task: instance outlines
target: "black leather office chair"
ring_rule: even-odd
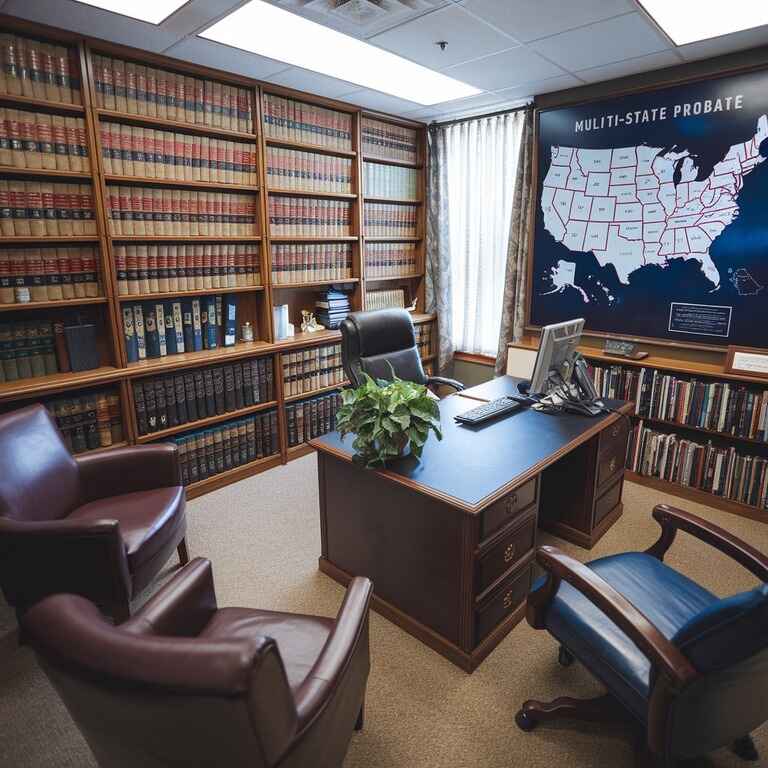
[[[343,365],[346,375],[354,388],[364,384],[362,373],[366,373],[375,379],[392,379],[391,365],[395,375],[402,379],[425,385],[438,384],[450,386],[457,390],[464,390],[464,385],[453,379],[425,374],[415,339],[413,323],[409,313],[403,309],[392,308],[373,311],[351,313],[341,324]]]

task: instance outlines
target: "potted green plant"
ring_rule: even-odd
[[[419,460],[430,431],[434,431],[438,439],[442,439],[438,401],[431,396],[425,386],[398,378],[393,372],[393,381],[380,380],[376,381],[364,373],[365,383],[355,389],[342,390],[342,405],[336,415],[336,428],[342,436],[351,433],[355,435],[353,446],[355,453],[354,460],[369,469],[384,466],[387,461],[404,455],[408,452]]]

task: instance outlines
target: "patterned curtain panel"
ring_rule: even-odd
[[[428,309],[438,312],[440,330],[439,361],[441,370],[451,362],[453,350],[484,355],[495,356],[498,348],[502,313],[510,227],[521,142],[528,111],[523,110],[500,115],[467,120],[456,124],[431,127],[429,137],[430,182],[428,191],[427,266]]]
[[[524,115],[513,197],[507,253],[506,273],[503,290],[501,322],[495,371],[498,376],[506,372],[508,343],[520,340],[523,334],[525,318],[525,306],[527,271],[532,189],[531,189],[533,154],[533,110],[527,109]]]

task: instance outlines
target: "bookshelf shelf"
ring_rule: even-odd
[[[404,198],[382,197],[364,195],[364,202],[375,202],[414,205],[422,205],[423,200],[417,199]]]
[[[350,277],[352,278],[341,278],[325,280],[296,283],[272,283],[272,290],[295,289],[302,289],[340,284],[355,284],[360,282],[360,278]]]
[[[100,238],[96,235],[66,236],[46,236],[8,236],[1,238],[2,245],[24,245],[29,244],[34,245],[92,243],[99,242]]]
[[[77,104],[61,102],[56,102],[19,95],[13,95],[2,93],[0,96],[0,105],[11,104],[21,107],[36,108],[44,109],[49,112],[54,111],[74,115],[82,115],[86,112],[83,104]]]
[[[98,448],[90,449],[85,451],[81,451],[73,455],[78,457],[87,455],[100,453],[111,450],[119,448],[128,447],[129,443],[126,440],[122,441],[116,442],[109,446],[103,446]]]
[[[44,395],[66,390],[84,387],[100,383],[105,383],[119,380],[124,376],[125,371],[113,366],[103,366],[95,369],[79,372],[58,373],[34,378],[21,379],[0,384],[0,401],[12,400]]]
[[[325,192],[302,190],[292,190],[281,188],[268,187],[268,193],[271,195],[301,197],[308,197],[326,199],[335,199],[356,200],[358,196],[354,193],[330,192]]]
[[[160,186],[165,186],[175,188],[197,188],[241,192],[259,192],[259,185],[246,185],[223,182],[213,182],[180,180],[110,174],[105,174],[104,178],[109,183],[119,183],[125,185]]]
[[[210,243],[237,243],[260,242],[262,238],[260,235],[242,237],[224,236],[205,236],[141,235],[108,235],[113,242],[153,242],[182,243],[187,242]]]
[[[436,313],[417,313],[415,312],[411,314],[412,319],[415,324],[422,323],[430,322],[437,319]]]
[[[364,154],[362,159],[365,161],[408,168],[419,169],[423,169],[423,164],[416,162],[402,161],[374,155]]]
[[[256,285],[254,286],[246,286],[223,288],[210,288],[188,291],[174,291],[154,293],[130,294],[123,294],[116,297],[118,302],[128,302],[149,301],[159,299],[180,298],[191,297],[215,294],[246,293],[265,291],[264,285]]]
[[[283,236],[276,236],[272,235],[269,240],[273,243],[311,242],[323,243],[324,242],[358,242],[358,235],[340,236],[301,236],[297,235]]]
[[[416,272],[416,273],[403,274],[386,276],[370,276],[366,278],[368,282],[381,282],[416,279],[424,277],[423,273]]]
[[[254,133],[243,132],[171,120],[144,115],[140,115],[101,108],[96,108],[95,112],[98,117],[113,122],[122,122],[150,127],[172,129],[181,133],[189,133],[217,137],[236,139],[244,141],[257,142],[259,137]]]
[[[283,463],[280,452],[273,455],[255,460],[186,486],[187,498],[192,499],[203,494],[274,467]]]
[[[284,402],[288,403],[306,399],[324,394],[341,389],[349,385],[349,381],[346,380],[341,383],[330,385],[317,389],[288,396],[284,396]]]
[[[286,339],[279,340],[274,343],[274,348],[278,351],[288,350],[300,347],[318,344],[335,342],[341,339],[341,333],[337,330],[326,330],[321,331],[296,333],[295,335]]]
[[[136,444],[142,444],[156,441],[160,439],[185,432],[200,429],[214,424],[237,419],[261,411],[277,407],[277,401],[269,401],[240,409],[182,424],[136,437]]]
[[[725,440],[734,441],[760,446],[768,449],[768,442],[752,438],[744,437],[696,426],[689,425],[677,422],[641,416],[633,414],[631,418],[644,421],[645,423],[667,427],[675,429],[688,430],[718,438]]]
[[[245,357],[258,355],[272,351],[272,345],[265,341],[256,341],[252,342],[239,342],[233,346],[171,355],[159,358],[148,359],[128,364],[126,373],[129,378],[151,374],[160,373],[193,366],[219,362],[224,363]]]
[[[321,146],[310,143],[293,141],[271,137],[265,137],[265,144],[269,146],[276,146],[316,153],[344,157],[357,157],[357,152],[349,150],[337,149],[329,147]]]
[[[64,308],[83,305],[92,305],[105,304],[109,301],[107,297],[91,297],[87,298],[81,298],[20,303],[10,304],[0,304],[0,313],[34,309],[47,309]]]
[[[287,453],[288,460],[296,459],[310,454],[315,452],[315,449],[311,447],[308,443],[305,442],[295,446],[288,447]]]
[[[90,181],[92,180],[92,174],[88,172],[82,172],[58,170],[22,168],[11,166],[2,165],[0,168],[0,174],[7,176],[41,177],[46,178],[76,179]]]
[[[391,242],[395,243],[399,242],[412,243],[417,243],[422,241],[422,238],[418,237],[400,237],[396,236],[388,237],[378,237],[364,236],[364,240],[367,242],[380,242],[384,243]]]

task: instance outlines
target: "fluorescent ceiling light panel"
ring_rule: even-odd
[[[160,23],[182,6],[186,4],[188,0],[78,0],[82,3],[154,24]]]
[[[260,0],[253,0],[224,18],[202,33],[202,37],[292,65],[350,82],[423,105],[429,105],[477,94],[481,90],[352,37]]]
[[[768,3],[756,0],[728,0],[728,2],[701,0],[641,0],[641,4],[676,45],[683,45],[768,24]]]

